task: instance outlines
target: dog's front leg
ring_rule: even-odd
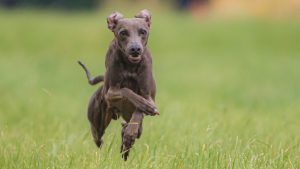
[[[150,96],[146,99],[139,95],[135,93],[131,90],[127,88],[121,88],[121,89],[118,87],[110,87],[105,95],[106,100],[111,104],[111,103],[116,102],[122,99],[126,99],[130,101],[137,109],[143,112],[148,115],[158,115],[159,113],[153,101]]]
[[[128,100],[139,110],[144,113],[148,115],[159,115],[159,113],[155,105],[153,100],[152,100],[150,96],[145,98],[135,93],[131,90],[127,88],[122,88],[121,91],[122,98],[123,97]]]
[[[136,139],[140,137],[142,128],[142,123],[144,115],[141,111],[137,110],[132,114],[132,116],[129,122],[124,124],[123,123],[122,136],[122,142],[121,151],[123,159],[126,161],[129,155],[130,148],[132,147]]]
[[[122,99],[123,97],[121,93],[120,88],[121,87],[118,86],[114,87],[110,87],[105,95],[106,100],[110,101],[111,102],[118,101]]]

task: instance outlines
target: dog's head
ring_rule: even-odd
[[[108,28],[114,33],[117,40],[118,45],[120,49],[125,55],[130,62],[135,63],[139,63],[142,59],[142,55],[143,57],[144,50],[147,44],[149,31],[151,22],[151,15],[149,11],[145,9],[141,11],[133,18],[123,18],[122,14],[118,12],[114,12],[110,15],[107,17]]]

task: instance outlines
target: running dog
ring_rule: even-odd
[[[114,38],[111,43],[107,52],[105,63],[106,71],[104,75],[93,77],[87,67],[79,61],[78,62],[86,72],[89,84],[94,85],[103,81],[104,83],[93,95],[90,100],[88,108],[88,118],[90,122],[93,137],[97,146],[100,148],[103,142],[102,137],[107,127],[112,119],[116,120],[121,116],[124,120],[121,134],[122,138],[122,144],[121,148],[122,158],[126,161],[129,155],[130,148],[132,147],[136,139],[141,137],[142,129],[142,124],[144,115],[158,115],[159,113],[155,105],[156,86],[152,71],[152,58],[149,50],[147,44],[151,22],[151,15],[149,11],[145,9],[136,14],[134,18],[124,18],[122,14],[118,12],[114,12],[107,17],[108,28],[114,33]]]

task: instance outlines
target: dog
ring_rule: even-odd
[[[121,149],[122,157],[126,162],[129,155],[130,148],[132,147],[136,139],[141,137],[142,132],[142,124],[144,115],[149,115],[153,116],[159,114],[155,104],[156,86],[152,71],[152,58],[149,50],[147,44],[151,22],[151,15],[149,11],[145,9],[136,14],[134,18],[124,18],[122,14],[118,12],[114,12],[107,17],[108,28],[114,33],[114,38],[111,43],[107,52],[105,62],[106,71],[104,75],[93,77],[87,67],[79,61],[78,62],[85,71],[89,84],[94,85],[100,82],[105,82],[93,95],[90,100],[88,107],[88,119],[91,125],[92,134],[96,145],[100,148],[103,143],[102,137],[105,131],[112,119],[116,120],[121,116],[124,120],[121,133],[122,141]]]

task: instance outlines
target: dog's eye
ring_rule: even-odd
[[[119,34],[120,36],[124,37],[129,35],[128,31],[126,30],[122,30],[124,31],[120,31]]]
[[[146,35],[147,33],[147,31],[143,29],[140,29],[139,32],[140,35]]]

